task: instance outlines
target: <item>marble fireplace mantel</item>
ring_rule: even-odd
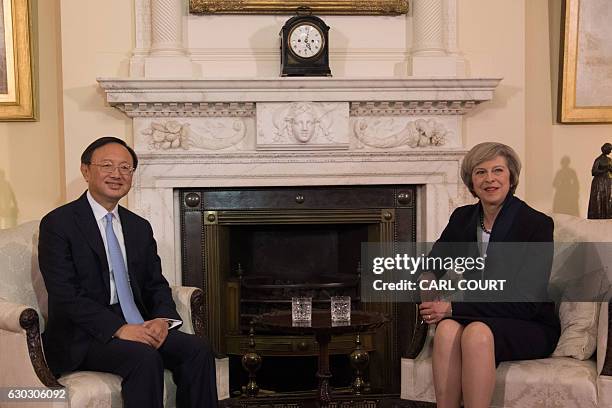
[[[177,188],[394,184],[418,184],[419,215],[418,230],[420,240],[434,240],[445,224],[453,208],[471,199],[460,181],[459,169],[465,151],[462,118],[478,104],[491,100],[499,78],[416,78],[269,78],[247,79],[136,79],[99,78],[98,82],[106,93],[107,102],[133,119],[134,147],[140,159],[129,201],[129,207],[149,219],[153,225],[166,277],[172,283],[181,283],[180,240],[178,236]]]
[[[361,103],[370,102],[383,107],[387,103],[395,103],[402,106],[412,114],[465,114],[478,104],[492,99],[494,89],[502,79],[496,78],[405,78],[400,79],[378,78],[276,78],[242,79],[132,79],[98,78],[99,85],[105,90],[109,104],[121,110],[131,117],[148,116],[194,116],[207,115],[211,104],[225,103],[290,102],[308,101]]]

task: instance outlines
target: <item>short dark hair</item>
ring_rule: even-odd
[[[472,174],[475,168],[480,164],[486,161],[492,160],[498,156],[502,156],[506,159],[507,165],[510,175],[510,184],[509,193],[514,194],[518,185],[521,168],[521,162],[516,152],[509,146],[501,143],[491,142],[485,142],[476,145],[467,153],[463,160],[461,167],[461,177],[464,183],[474,197],[477,197],[473,184],[472,178]]]
[[[131,156],[133,161],[133,168],[136,169],[138,164],[138,159],[136,154],[134,150],[124,141],[116,137],[110,136],[106,136],[97,139],[88,146],[83,152],[81,156],[81,163],[87,165],[91,164],[91,161],[94,151],[103,146],[111,143],[115,143],[120,145],[126,148]]]

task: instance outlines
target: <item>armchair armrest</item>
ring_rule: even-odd
[[[7,301],[6,299],[0,298],[0,330],[4,330],[16,333],[21,333],[23,329],[20,323],[20,318],[23,312],[29,309],[28,306]]]
[[[402,315],[402,321],[406,322],[406,329],[401,331],[401,335],[403,347],[402,354],[403,358],[415,359],[423,350],[428,336],[428,325],[424,323],[420,316],[418,307],[420,306],[415,303],[409,303],[404,305]]]
[[[15,386],[31,386],[57,388],[63,387],[57,380],[47,365],[42,347],[39,325],[39,319],[38,314],[34,309],[24,305],[10,302],[0,298],[0,365],[2,369],[0,376],[0,387]]]
[[[183,320],[183,324],[180,330],[186,333],[195,334],[200,337],[204,337],[205,333],[204,318],[204,294],[201,288],[181,286],[171,286],[172,296],[177,308],[177,311]],[[220,359],[227,357],[215,351],[215,358]]]
[[[598,342],[597,359],[598,367],[601,367],[600,375],[612,376],[612,302],[608,302],[603,304],[600,315],[598,333],[598,337],[603,336]]]
[[[600,407],[608,406],[612,398],[612,302],[607,302],[601,303],[601,307],[599,316],[598,339],[596,355],[597,363],[597,391]]]
[[[183,320],[183,324],[180,330],[186,333],[195,334],[201,337],[204,337],[203,305],[204,299],[204,295],[202,290],[196,287],[176,286],[171,286],[172,296],[177,308],[177,311]]]

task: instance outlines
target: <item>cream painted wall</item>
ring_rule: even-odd
[[[459,46],[469,63],[468,75],[473,76],[502,76],[504,79],[496,91],[493,101],[477,108],[464,119],[464,131],[467,147],[486,140],[502,141],[514,147],[522,158],[524,167],[517,194],[536,208],[546,212],[561,212],[586,217],[591,179],[590,170],[594,159],[600,152],[599,148],[604,142],[612,141],[612,124],[598,124],[567,125],[557,123],[556,116],[561,9],[559,0],[517,0],[510,2],[502,0],[462,0],[459,5]],[[569,160],[569,170],[560,171],[562,159]],[[556,177],[559,188],[552,187]],[[571,174],[576,174],[573,184]]]
[[[9,152],[10,147],[9,143],[10,139],[7,132],[3,128],[0,134],[0,169],[5,173],[7,177],[10,176],[10,169],[8,165],[9,164],[10,150]]]
[[[96,138],[105,135],[115,135],[131,142],[131,120],[117,110],[106,105],[104,95],[96,81],[96,77],[126,77],[128,73],[128,64],[134,42],[133,23],[133,2],[124,0],[87,1],[77,0],[62,0],[60,8],[62,25],[61,37],[62,51],[62,94],[65,149],[65,176],[63,182],[66,186],[66,199],[71,200],[79,196],[86,187],[79,170],[80,156],[84,148]]]
[[[277,77],[280,71],[279,33],[283,25],[291,16],[272,16],[268,15],[248,16],[215,15],[211,16],[191,15],[188,19],[187,41],[194,60],[202,65],[204,77]],[[334,76],[401,76],[406,74],[407,45],[411,42],[412,35],[409,29],[411,17],[405,16],[321,16],[329,27],[330,67]]]
[[[533,203],[546,211],[564,212],[586,217],[591,182],[592,178],[590,172],[595,157],[599,155],[601,145],[606,142],[612,142],[612,124],[591,124],[569,125],[556,123],[557,94],[561,12],[561,3],[556,0],[527,1],[526,17],[527,23],[527,47],[526,51],[528,67],[525,83],[528,98],[525,108],[527,113],[526,137],[527,149],[526,171],[528,175],[527,188],[527,198]],[[569,160],[569,170],[562,170],[561,160]],[[578,185],[571,183],[573,171]],[[558,188],[552,186],[556,177]]]
[[[502,0],[463,0],[458,2],[458,37],[459,47],[468,62],[468,76],[477,77],[503,77],[502,81],[496,90],[492,101],[479,106],[464,119],[464,132],[467,148],[486,141],[497,141],[505,143],[513,147],[522,158],[525,154],[525,88],[524,84],[525,68],[525,0],[506,1]],[[525,176],[523,173],[516,193],[524,198]]]
[[[525,137],[526,153],[524,157],[524,170],[528,177],[526,181],[526,196],[532,206],[548,212],[552,210],[552,203],[553,191],[552,182],[554,177],[553,170],[554,156],[552,147],[553,143],[553,130],[554,112],[552,104],[550,58],[549,53],[551,36],[549,33],[547,0],[539,0],[526,3],[526,42],[525,59],[530,62],[526,70],[525,86],[526,100],[525,108],[527,125],[525,131]]]
[[[41,0],[32,3],[32,15],[38,17],[33,26],[38,28],[33,34],[33,40],[38,46],[38,58],[34,60],[38,63],[39,120],[35,122],[7,123],[0,123],[0,170],[4,170],[7,178],[16,196],[19,211],[18,222],[23,222],[39,218],[62,202],[64,195],[63,185],[60,181],[61,176],[62,148],[60,126],[59,91],[61,85],[59,67],[59,0]]]

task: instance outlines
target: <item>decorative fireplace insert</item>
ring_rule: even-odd
[[[249,323],[258,314],[279,310],[289,310],[292,296],[312,296],[314,309],[329,309],[330,297],[336,295],[350,295],[353,309],[382,312],[391,318],[392,323],[372,333],[365,333],[360,337],[363,348],[371,352],[370,377],[372,389],[388,392],[398,392],[400,354],[409,346],[407,339],[412,330],[413,309],[392,301],[377,303],[361,302],[360,291],[361,263],[361,244],[365,242],[413,242],[416,237],[416,186],[359,186],[180,189],[179,194],[181,227],[183,284],[203,288],[206,298],[204,303],[205,331],[217,351],[239,357],[247,351]],[[296,364],[291,358],[317,356],[317,346],[312,338],[258,331],[256,338],[257,350],[273,367],[282,378],[283,363],[288,370]],[[355,347],[354,336],[335,336],[329,346],[330,353],[340,356],[349,354]],[[281,377],[271,383],[283,384]]]

